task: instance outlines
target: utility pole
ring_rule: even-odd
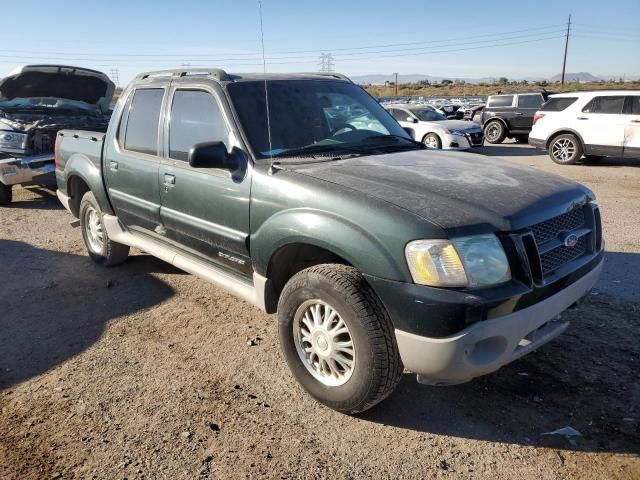
[[[110,71],[110,75],[113,81],[116,86],[116,88],[120,88],[119,81],[119,69],[117,68],[112,68]]]
[[[397,98],[398,94],[398,74],[396,71],[395,76],[395,83],[394,81],[395,89],[395,95]]]
[[[330,53],[321,53],[318,59],[318,65],[321,69],[318,71],[325,72],[332,72],[334,65],[333,55]]]
[[[563,61],[561,77],[561,87],[564,86],[565,80],[565,74],[567,54],[569,37],[570,35],[571,17],[570,13],[569,15],[565,40],[565,44]]]

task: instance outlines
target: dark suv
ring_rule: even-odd
[[[488,142],[494,144],[502,143],[505,138],[510,137],[522,142],[526,142],[532,127],[534,115],[551,93],[547,92],[525,92],[521,93],[514,93],[491,95],[488,99],[482,115],[482,121],[485,137]]]

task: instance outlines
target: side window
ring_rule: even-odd
[[[164,90],[162,89],[139,89],[135,93],[131,103],[125,136],[124,149],[152,155],[157,155],[158,131],[158,127]]]
[[[541,107],[540,111],[547,111],[558,112],[564,110],[574,103],[577,99],[577,97],[552,97]]]
[[[635,115],[640,115],[640,95],[635,95],[637,96],[632,96],[630,97],[631,101],[631,105],[630,114]]]
[[[543,99],[541,95],[537,94],[538,95],[519,95],[518,100],[518,108],[536,108],[540,107],[543,103]]]
[[[207,92],[196,90],[177,90],[174,95],[169,126],[169,157],[176,160],[186,161],[188,157],[188,152],[195,144],[210,141],[219,141],[226,142],[228,138],[228,130],[222,113],[215,98]]]
[[[591,100],[582,110],[583,113],[619,114],[622,113],[622,109],[624,104],[624,96],[598,96]]]
[[[394,118],[398,121],[406,122],[408,117],[412,115],[403,110],[397,109],[393,109],[394,113],[393,114]]]
[[[496,96],[490,96],[487,107],[511,107],[513,103],[513,95],[500,95]]]

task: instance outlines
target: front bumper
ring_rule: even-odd
[[[475,138],[468,134],[462,135],[442,134],[442,148],[446,150],[467,150],[471,148],[482,146],[484,142],[484,138],[483,134]]]
[[[568,322],[553,319],[559,314],[588,293],[597,280],[603,266],[603,260],[598,265],[580,279],[546,299],[527,308],[493,319],[475,323],[458,333],[444,338],[432,338],[418,335],[397,329],[395,330],[398,347],[405,367],[418,375],[418,382],[437,385],[448,385],[462,383],[496,370],[508,363],[519,358],[546,343],[564,331],[568,326]]]
[[[52,181],[55,168],[53,154],[44,154],[20,158],[6,158],[0,160],[0,182],[6,185],[27,184],[36,181],[44,180],[46,176]]]

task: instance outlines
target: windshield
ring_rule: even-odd
[[[9,100],[0,100],[0,108],[7,110],[30,110],[47,109],[53,111],[80,111],[88,113],[93,113],[97,111],[98,107],[94,105],[90,105],[82,101],[72,100],[54,97],[33,97],[25,98],[19,97]]]
[[[411,111],[419,120],[424,121],[441,121],[448,119],[443,115],[434,110],[428,109],[416,109]]]
[[[306,149],[310,151],[364,148],[374,148],[375,144],[386,139],[409,144],[411,138],[390,115],[371,97],[359,87],[347,82],[327,80],[267,80],[269,107],[269,121],[271,128],[271,149],[269,145],[265,97],[265,81],[239,81],[228,86],[229,93],[247,137],[255,154],[261,159]]]

